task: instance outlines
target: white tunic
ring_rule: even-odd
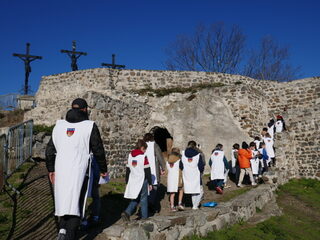
[[[256,158],[254,158],[250,160],[252,172],[254,174],[258,174],[259,166],[260,159]]]
[[[130,169],[130,173],[128,183],[124,194],[124,198],[131,199],[136,199],[138,196],[142,188],[145,177],[144,168],[145,155],[143,154],[133,157],[130,153],[129,155],[127,167]]]
[[[167,177],[167,192],[171,192],[170,193],[174,192],[178,192],[179,178],[179,168],[180,160],[179,160],[174,163],[170,164],[171,163],[166,162],[167,172],[168,172]]]
[[[225,152],[216,150],[212,153],[211,158],[212,163],[211,170],[211,180],[220,179],[225,179],[225,174],[224,176],[225,168],[223,159],[224,157],[224,153]]]
[[[254,140],[255,146],[256,144],[256,149],[259,149],[261,141],[259,140]]]
[[[181,160],[183,164],[183,173],[184,193],[189,194],[199,194],[200,192],[200,172],[198,168],[198,164],[200,156],[200,153],[195,156],[191,158],[187,158],[183,151],[182,155],[182,159]]]
[[[278,133],[283,131],[283,122],[281,120],[277,120],[279,121],[276,121],[275,126],[277,134]]]
[[[64,120],[58,120],[53,130],[52,137],[57,153],[56,152],[55,169],[55,182],[54,186],[55,200],[55,216],[72,215],[80,216],[79,205],[80,192],[83,184],[90,157],[89,150],[90,135],[91,135],[93,124],[95,122],[87,120],[77,123],[70,123]]]
[[[155,152],[154,148],[155,142],[147,142],[148,147],[147,148],[146,153],[145,153],[148,158],[148,159],[150,166],[152,181],[152,185],[156,185],[158,184],[156,172],[156,163]]]
[[[273,140],[274,136],[274,125],[270,126],[272,127],[268,127],[268,132]]]
[[[266,145],[266,151],[269,158],[269,159],[268,162],[271,160],[270,158],[274,158],[275,156],[274,150],[273,147],[274,142],[272,138],[268,138],[266,137],[265,136],[264,141]]]

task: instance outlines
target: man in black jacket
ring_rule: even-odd
[[[73,100],[72,107],[74,109],[69,110],[66,116],[66,121],[62,120],[58,121],[53,131],[53,135],[47,146],[46,153],[46,165],[48,170],[51,183],[55,185],[55,197],[56,215],[60,216],[60,229],[58,239],[75,239],[77,229],[78,229],[83,208],[84,196],[87,189],[87,177],[83,176],[83,171],[78,172],[73,172],[72,165],[77,164],[79,159],[78,155],[73,153],[72,151],[68,152],[68,146],[64,146],[70,141],[88,142],[88,146],[84,145],[86,149],[75,149],[80,152],[83,151],[86,153],[92,152],[98,164],[102,176],[107,176],[107,164],[103,145],[99,130],[96,124],[91,121],[88,121],[88,106],[85,100],[80,98]],[[60,188],[70,189],[79,195],[79,201],[75,201],[78,209],[77,214],[64,214],[65,210],[58,213],[61,206],[71,204],[67,193],[65,192],[66,197],[60,192],[64,190]],[[69,174],[71,178],[75,176],[85,181],[75,184],[82,186],[82,187],[73,186],[71,181],[66,178],[61,180],[62,173],[69,170],[70,169]],[[58,180],[55,175],[60,176],[60,183],[63,181],[63,184],[54,183]],[[79,135],[80,132],[87,132],[88,134]],[[90,131],[86,126],[91,126],[91,134]],[[76,156],[71,159],[67,156]],[[56,166],[58,160],[58,171]],[[64,143],[62,139],[67,139]],[[68,128],[64,128],[64,126],[68,126]],[[88,167],[88,162],[85,161]],[[82,123],[82,130],[80,126]]]

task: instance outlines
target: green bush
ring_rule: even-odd
[[[39,132],[44,132],[49,135],[53,134],[52,133],[52,131],[54,127],[54,125],[50,126],[40,125],[34,125],[33,128],[33,133],[36,134],[41,133]]]

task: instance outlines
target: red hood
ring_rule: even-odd
[[[145,153],[143,152],[139,149],[135,149],[131,151],[132,158],[133,157],[135,157],[139,155],[143,155]]]

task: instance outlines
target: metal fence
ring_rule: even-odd
[[[11,93],[13,94],[0,95],[0,109],[3,110],[8,110],[15,109],[17,106],[17,101],[19,94]]]
[[[0,136],[0,190],[1,190],[4,184],[4,167],[6,156],[6,150],[5,152],[6,146],[6,135],[4,134]]]
[[[9,128],[7,135],[2,135],[0,140],[1,146],[0,156],[1,160],[0,173],[0,190],[5,183],[5,180],[24,162],[32,157],[32,148],[33,126],[33,120],[30,120]]]

